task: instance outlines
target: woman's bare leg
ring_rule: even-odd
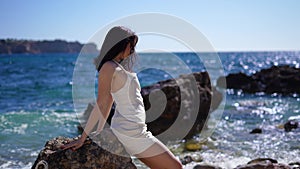
[[[165,145],[159,142],[157,143],[156,143],[143,152],[135,156],[145,164],[152,169],[182,169],[182,167],[181,163],[169,150]]]

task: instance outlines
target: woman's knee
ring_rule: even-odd
[[[155,169],[159,168],[160,169],[182,169],[183,167],[180,161],[174,157],[168,155],[166,156],[165,154],[161,156],[150,157],[146,158],[138,158],[149,167]]]

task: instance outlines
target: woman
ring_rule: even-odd
[[[81,147],[94,126],[98,121],[98,132],[102,130],[114,101],[116,104],[116,111],[111,122],[111,128],[113,132],[124,146],[129,154],[135,156],[148,166],[151,168],[168,168],[173,169],[182,168],[181,164],[169,150],[166,146],[153,136],[147,129],[145,122],[145,111],[142,97],[140,93],[140,85],[136,73],[131,72],[132,64],[135,54],[134,49],[139,38],[132,31],[124,27],[118,26],[112,28],[107,34],[101,48],[100,54],[96,60],[96,65],[99,72],[98,81],[98,92],[97,103],[92,112],[87,122],[87,124],[81,137],[79,140],[66,144],[61,148],[66,149],[71,148],[75,150]]]

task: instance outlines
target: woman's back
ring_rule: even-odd
[[[128,120],[137,123],[145,123],[145,110],[144,106],[143,99],[140,92],[141,90],[139,82],[136,73],[133,73],[129,72],[123,68],[120,64],[114,61],[118,66],[121,70],[122,71],[116,71],[115,77],[112,83],[112,86],[117,86],[115,87],[119,89],[116,92],[113,88],[111,93],[114,100],[116,104],[116,111],[115,116],[121,115],[122,116]],[[124,74],[126,75],[124,79]]]

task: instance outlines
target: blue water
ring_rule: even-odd
[[[72,93],[72,80],[74,68],[78,54],[42,54],[38,55],[24,54],[17,55],[0,55],[0,168],[30,168],[42,148],[47,140],[60,135],[72,137],[77,135],[78,120],[73,106]],[[243,162],[258,157],[271,157],[285,163],[296,161],[300,161],[299,129],[286,133],[277,126],[292,118],[300,118],[300,95],[281,96],[277,94],[267,95],[262,93],[252,94],[245,94],[240,91],[227,90],[225,110],[222,117],[209,141],[213,146],[197,152],[203,157],[207,163],[231,167],[239,161]],[[142,87],[144,86],[185,73],[207,70],[211,70],[215,77],[221,72],[216,68],[216,61],[199,59],[198,55],[191,53],[176,53],[172,54],[160,53],[141,53],[139,57],[139,64],[135,67]],[[274,65],[291,65],[300,68],[300,52],[225,52],[219,54],[225,73],[243,72],[249,74]],[[265,132],[261,135],[250,135],[248,134],[254,127],[262,127]],[[203,57],[208,53],[198,54]]]

